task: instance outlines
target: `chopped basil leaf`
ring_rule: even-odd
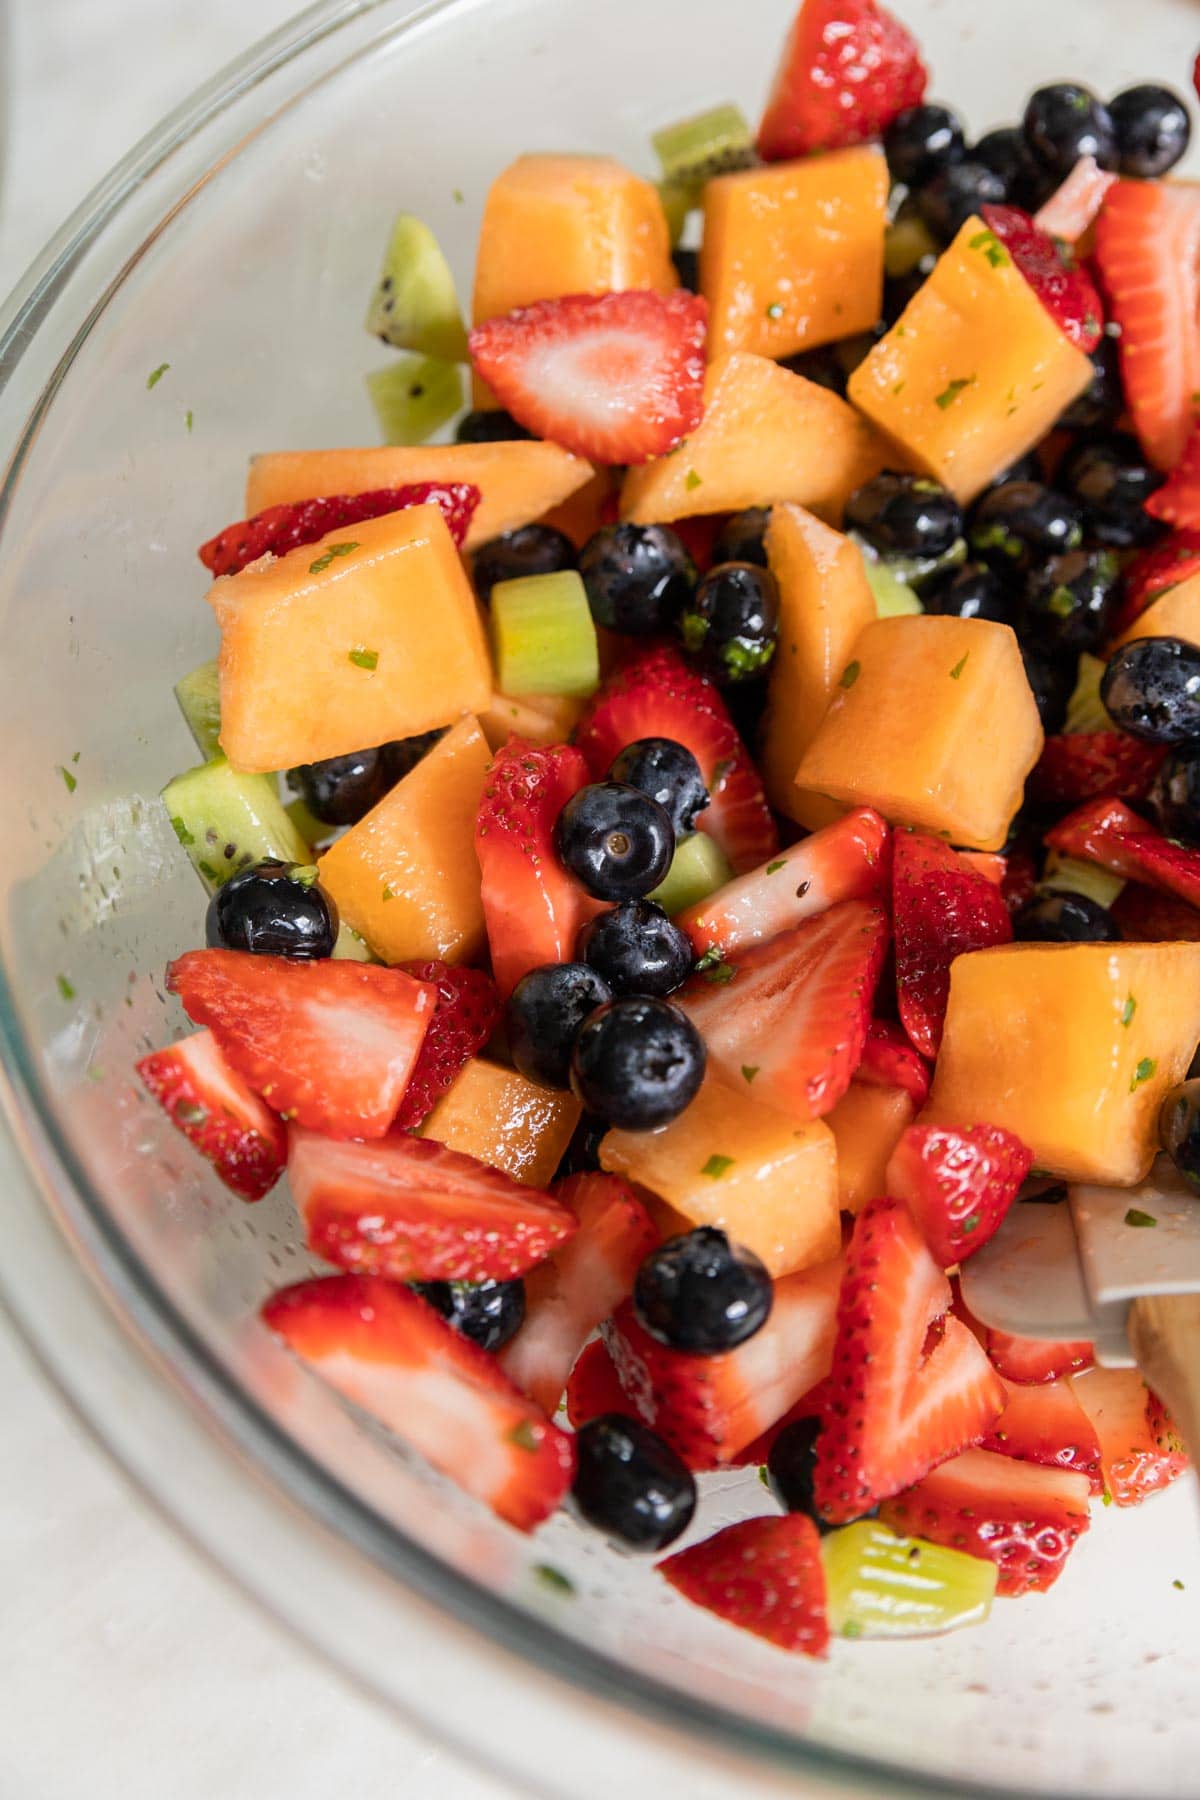
[[[531,1422],[527,1419],[521,1419],[506,1434],[507,1440],[517,1447],[529,1452],[536,1452],[539,1446],[538,1437]]]
[[[389,885],[385,885],[382,890],[382,901],[386,903],[390,901],[395,897],[394,892]]]
[[[968,242],[971,249],[981,250],[992,267],[1003,267],[1010,259],[992,230],[984,230],[974,235]]]
[[[748,1084],[753,1082],[760,1070],[761,1065],[741,1065],[741,1073],[743,1078]]]
[[[769,1478],[767,1466],[764,1464],[758,1466],[758,1477],[761,1483],[765,1488],[769,1488]]]
[[[853,686],[861,671],[861,663],[857,660],[853,660],[845,667],[838,684],[844,689],[848,689]]]
[[[169,362],[163,362],[147,376],[146,386],[148,390],[152,390],[158,383],[171,366]]]
[[[358,667],[368,671],[374,671],[377,667],[379,659],[378,651],[359,646],[348,652],[348,660]]]
[[[193,411],[189,408],[185,413],[184,418],[185,428],[188,433],[192,433],[194,418]]]
[[[1106,1487],[1102,1492],[1102,1504],[1107,1507],[1113,1505],[1113,1495]]]
[[[182,1101],[174,1108],[173,1117],[179,1124],[186,1126],[202,1126],[208,1121],[209,1115],[208,1109],[198,1103],[189,1101]]]
[[[955,401],[962,391],[975,383],[977,377],[973,376],[962,378],[953,378],[942,392],[935,397],[935,403],[940,410],[945,410]]]
[[[1172,1587],[1183,1592],[1184,1589],[1184,1583],[1180,1578],[1175,1578],[1172,1582]]]
[[[68,793],[74,793],[77,787],[77,781],[75,776],[63,765],[59,765],[58,770],[67,789]]]
[[[330,566],[335,559],[348,555],[358,548],[359,544],[355,541],[347,541],[331,544],[328,549],[309,566],[309,574],[321,573]]]
[[[1152,1077],[1156,1071],[1157,1063],[1155,1059],[1149,1058],[1142,1058],[1138,1063],[1131,1078],[1129,1092],[1133,1092],[1143,1083]]]
[[[574,1594],[576,1590],[573,1582],[563,1573],[551,1565],[543,1563],[538,1563],[532,1566],[532,1575],[548,1588],[559,1593]]]
[[[735,1159],[716,1153],[710,1156],[701,1170],[701,1174],[712,1179],[721,1179],[733,1165]]]
[[[960,660],[949,672],[950,678],[954,680],[959,680],[968,660],[970,651],[964,653]]]
[[[689,491],[693,491],[702,485],[702,479],[694,469],[689,469],[685,478],[685,488]]]
[[[73,985],[66,976],[60,973],[56,978],[56,983],[59,994],[62,999],[69,1002],[76,997],[76,991]]]
[[[765,874],[770,875],[782,869],[786,866],[786,859],[777,859],[768,863],[766,867]]]
[[[1124,1216],[1124,1223],[1129,1226],[1139,1228],[1145,1228],[1156,1227],[1158,1222],[1156,1217],[1136,1208],[1129,1208]]]
[[[1120,1022],[1123,1027],[1128,1027],[1133,1019],[1136,1009],[1136,999],[1130,994],[1125,1001],[1120,1017]]]

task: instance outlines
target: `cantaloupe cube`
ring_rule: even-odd
[[[422,1125],[420,1134],[504,1171],[527,1185],[544,1188],[551,1180],[580,1118],[581,1106],[572,1094],[539,1087],[512,1069],[480,1058],[471,1059]]]
[[[492,753],[477,721],[470,717],[459,722],[364,818],[338,838],[319,860],[320,879],[336,901],[342,919],[360,934],[380,960],[390,963],[429,958],[458,962],[475,954],[484,938],[480,872],[474,850],[475,819]]]
[[[439,508],[422,506],[367,520],[275,559],[261,561],[215,583],[208,596],[221,630],[219,665],[221,746],[233,766],[250,772],[269,772],[363,749],[433,729],[488,705],[493,685],[489,652],[471,586]]]
[[[842,1210],[856,1215],[871,1199],[887,1194],[886,1167],[902,1135],[912,1122],[915,1109],[911,1096],[901,1089],[855,1081],[825,1120],[835,1138],[837,1153],[839,1204]]]
[[[977,216],[967,221],[897,321],[852,374],[848,389],[850,401],[899,444],[912,464],[942,481],[963,503],[973,499],[991,479],[1036,445],[1070,402],[1086,389],[1094,373],[1089,358],[1065,336],[997,239]]]
[[[814,830],[841,812],[840,803],[798,789],[794,777],[804,752],[811,742],[862,631],[875,619],[876,609],[858,546],[797,505],[785,503],[774,506],[766,538],[768,559],[779,588],[780,618],[778,648],[770,669],[760,768],[770,803],[779,812]]]
[[[926,1119],[969,1126],[986,1122],[1012,1131],[1031,1149],[1036,1167],[1063,1177],[1132,1186],[1148,1173],[1157,1148],[1156,1118],[1165,1092],[1184,1077],[1200,1034],[1200,943],[1014,944],[959,956],[952,964],[949,1006]]]
[[[496,693],[487,708],[479,713],[479,723],[491,749],[495,751],[503,747],[511,736],[517,736],[534,745],[545,746],[567,742],[587,702],[572,696],[541,695],[516,698]]]
[[[873,806],[892,823],[932,831],[966,848],[999,850],[1022,799],[1024,782],[1042,750],[1043,733],[1015,636],[1008,626],[982,620],[928,615],[876,619],[859,636],[826,713],[796,772],[797,785],[851,804]]]
[[[468,551],[496,536],[536,520],[590,482],[594,474],[591,464],[554,444],[527,439],[495,443],[373,447],[357,449],[285,451],[261,454],[251,459],[245,501],[248,518],[268,507],[323,496],[355,494],[422,482],[469,483],[479,488],[481,497],[464,544]]]
[[[883,256],[889,184],[886,161],[879,146],[869,145],[730,173],[708,181],[704,191],[704,228],[700,263],[700,288],[710,307],[709,357],[743,349],[776,359],[873,328],[880,316],[883,288]]]
[[[1189,577],[1170,588],[1148,606],[1122,635],[1114,641],[1113,649],[1137,639],[1149,637],[1177,637],[1200,648],[1200,573]]]
[[[840,1248],[836,1150],[831,1132],[821,1120],[798,1126],[795,1120],[728,1091],[709,1079],[686,1111],[660,1132],[609,1131],[600,1143],[601,1166],[649,1189],[695,1225],[713,1225],[725,1230],[731,1239],[756,1252],[774,1277],[796,1272],[835,1257]]]
[[[538,522],[563,532],[580,549],[611,516],[616,489],[612,470],[602,468],[588,481],[559,504],[549,509]]]
[[[640,523],[660,522],[794,500],[836,524],[851,493],[895,457],[865,421],[839,397],[764,357],[739,351],[710,363],[705,383],[705,414],[699,427],[674,452],[628,471],[621,491],[621,517]]]

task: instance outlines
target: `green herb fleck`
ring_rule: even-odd
[[[1093,334],[1098,333],[1100,329],[1100,322],[1094,314],[1089,312],[1084,315],[1083,325],[1086,333]]]
[[[170,362],[163,362],[148,375],[146,383],[147,390],[152,390],[170,368]]]
[[[574,1594],[576,1590],[573,1582],[563,1573],[551,1565],[543,1563],[538,1563],[532,1566],[532,1573],[544,1586],[553,1591],[566,1594]]]
[[[69,769],[62,765],[58,765],[58,771],[61,776],[68,793],[74,793],[77,787],[77,782],[76,778]]]
[[[374,671],[377,667],[379,659],[379,652],[362,646],[357,646],[348,653],[348,660],[357,667],[369,671]]]
[[[1137,1228],[1151,1228],[1156,1227],[1158,1222],[1156,1217],[1136,1208],[1129,1208],[1124,1216],[1124,1223],[1129,1226]]]
[[[974,1232],[978,1227],[980,1223],[980,1214],[974,1212],[963,1221],[962,1228],[963,1232],[968,1233]]]
[[[1047,609],[1061,619],[1069,619],[1076,607],[1076,599],[1069,587],[1060,585],[1053,589],[1046,602]]]
[[[78,765],[81,757],[81,751],[78,750],[72,753],[70,760],[73,765]]]
[[[906,385],[906,381],[902,379],[895,384],[892,389],[892,393],[894,397],[899,397]]]
[[[195,839],[182,818],[178,816],[171,816],[170,823],[180,844],[187,848],[195,843]]]
[[[309,574],[318,574],[329,568],[335,559],[348,555],[358,548],[359,544],[353,540],[331,544],[325,553],[309,565]]]
[[[848,689],[852,687],[858,678],[861,671],[861,663],[857,660],[852,660],[845,668],[839,680],[839,686],[844,689]]]
[[[1134,1092],[1142,1084],[1153,1076],[1156,1071],[1157,1063],[1155,1059],[1149,1058],[1142,1058],[1138,1063],[1131,1078],[1129,1092]]]
[[[721,1179],[733,1165],[735,1159],[716,1153],[710,1156],[701,1170],[701,1174],[712,1179]]]
[[[465,204],[465,196],[462,190],[455,187],[452,191],[452,198],[455,204]]]
[[[1172,1587],[1180,1591],[1184,1591],[1184,1582],[1178,1578],[1172,1580]]]
[[[1113,1505],[1113,1495],[1106,1487],[1102,1492],[1102,1504],[1107,1507]]]
[[[62,1000],[69,1002],[76,997],[76,991],[73,985],[67,977],[61,973],[55,978],[58,992]]]
[[[749,1084],[753,1082],[760,1070],[761,1065],[741,1065],[741,1073],[744,1080]]]
[[[202,1127],[209,1119],[209,1110],[198,1103],[189,1101],[181,1101],[174,1109],[172,1115],[176,1122],[183,1126]]]
[[[847,1619],[842,1628],[842,1637],[849,1639],[856,1639],[862,1636],[862,1625],[857,1619]]]
[[[942,392],[935,397],[935,402],[939,409],[946,410],[957,398],[962,391],[975,383],[977,377],[973,376],[962,378],[953,378]]]
[[[769,1489],[769,1478],[767,1466],[763,1464],[758,1466],[758,1477],[761,1483],[764,1487]]]
[[[963,654],[959,661],[949,672],[950,678],[956,681],[959,680],[969,658],[970,651]]]
[[[968,244],[971,249],[981,250],[992,267],[1003,267],[1009,262],[1009,257],[993,231],[986,229],[972,236]]]
[[[185,428],[188,433],[192,432],[194,420],[193,410],[189,409],[185,413],[184,418]]]
[[[531,1422],[527,1419],[520,1419],[506,1434],[507,1440],[518,1448],[530,1452],[537,1452],[539,1445],[538,1437]]]
[[[736,967],[726,962],[720,946],[712,945],[695,964],[695,972],[702,975],[707,981],[715,985],[723,985],[732,981],[736,974]]]
[[[1125,1001],[1120,1016],[1120,1022],[1123,1027],[1129,1027],[1135,1014],[1137,1002],[1134,996],[1129,995]]]
[[[317,882],[319,871],[315,864],[308,865],[292,865],[289,873],[292,880],[306,889],[312,887]]]
[[[766,308],[766,316],[772,320],[778,320],[782,318],[784,314],[784,308],[782,304],[778,302],[772,302]]]
[[[894,330],[894,335],[898,338],[905,338],[908,334],[908,328],[902,322],[895,325]]]
[[[685,480],[685,488],[689,491],[693,491],[702,485],[702,479],[693,468],[688,470]]]
[[[766,867],[765,873],[769,875],[773,874],[786,867],[786,859],[777,859],[770,862]]]
[[[384,903],[391,901],[395,897],[394,892],[389,885],[385,885],[382,890],[382,894],[381,898]]]

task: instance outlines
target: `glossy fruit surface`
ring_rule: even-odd
[[[639,1269],[633,1296],[634,1311],[641,1325],[656,1341],[673,1349],[701,1355],[716,1355],[736,1348],[760,1331],[770,1315],[773,1293],[772,1280],[758,1258],[743,1247],[731,1243],[723,1230],[703,1227],[669,1240],[648,1256]]]

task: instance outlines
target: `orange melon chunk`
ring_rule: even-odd
[[[493,685],[487,645],[471,587],[441,511],[424,505],[368,520],[274,559],[265,559],[215,583],[208,595],[221,631],[219,666],[221,746],[233,767],[250,772],[270,772],[354,751],[437,728],[488,704]]]
[[[474,717],[461,720],[364,818],[338,838],[319,860],[320,879],[336,902],[343,920],[357,931],[381,960],[391,963],[430,958],[459,962],[475,954],[485,937],[479,871],[474,851],[475,819],[491,754],[485,737]]]
[[[686,517],[793,500],[837,524],[849,495],[894,457],[867,423],[836,395],[763,357],[737,351],[712,362],[706,375],[704,420],[688,440],[668,455],[629,470],[621,491],[621,516],[638,523],[667,522]]]
[[[550,1182],[572,1136],[582,1109],[573,1095],[536,1086],[514,1070],[480,1058],[471,1059],[422,1125],[420,1134],[504,1171],[526,1185],[542,1188]]]
[[[848,391],[851,402],[900,446],[910,462],[945,484],[963,503],[972,500],[993,477],[1036,446],[1067,405],[1088,387],[1093,372],[1089,358],[1069,341],[981,218],[969,218],[898,320],[851,375]]]
[[[873,328],[880,315],[883,289],[883,256],[889,182],[886,161],[878,146],[864,146],[727,174],[708,181],[704,191],[704,231],[700,262],[700,288],[710,307],[709,356],[744,350],[776,359]]]
[[[1168,589],[1145,609],[1113,644],[1114,649],[1134,640],[1149,637],[1177,637],[1200,648],[1200,575],[1193,575]]]
[[[931,831],[969,849],[999,850],[1022,799],[1024,782],[1042,750],[1043,732],[1015,637],[1009,626],[981,620],[929,615],[877,619],[860,634],[826,713],[795,774],[798,786],[849,804],[873,806],[892,823]]]
[[[825,1120],[836,1141],[840,1209],[856,1215],[870,1200],[888,1193],[885,1175],[888,1162],[903,1133],[912,1122],[915,1108],[911,1096],[903,1090],[855,1081]]]

